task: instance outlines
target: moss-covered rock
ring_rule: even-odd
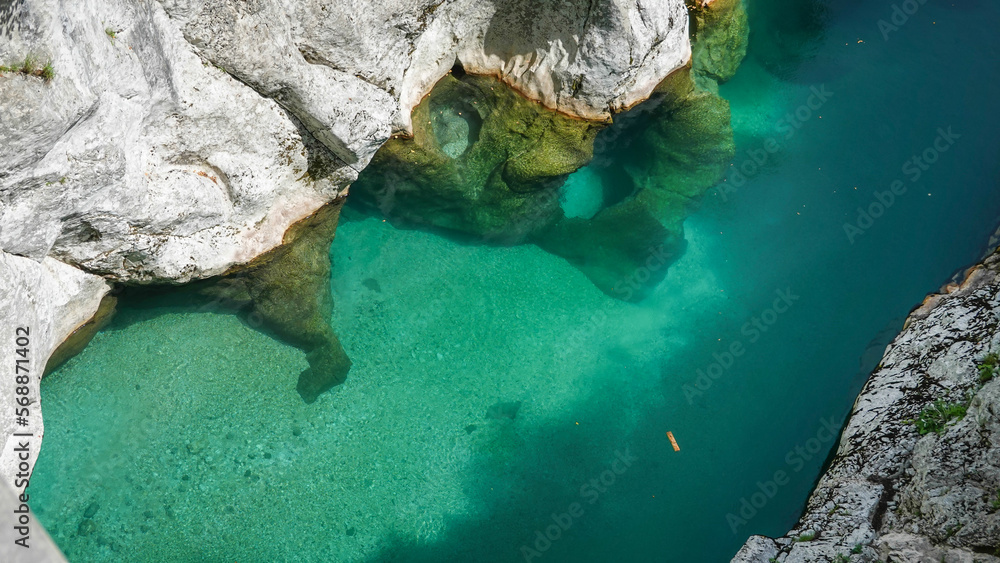
[[[489,241],[515,244],[525,241],[529,234],[550,222],[558,212],[558,202],[554,194],[566,176],[591,160],[594,137],[603,124],[576,119],[553,112],[523,97],[491,77],[448,74],[413,112],[413,138],[394,138],[385,144],[351,189],[352,198],[380,209],[385,215],[403,224],[432,226],[475,236]]]
[[[330,324],[334,302],[330,291],[331,267],[329,252],[343,203],[343,198],[325,206],[308,218],[293,225],[285,234],[282,245],[264,254],[220,280],[215,285],[202,289],[204,293],[236,302],[248,302],[264,328],[273,333],[280,339],[305,351],[310,367],[300,374],[297,390],[307,403],[311,403],[322,393],[345,380],[351,364]]]
[[[448,75],[413,112],[414,138],[395,138],[385,145],[352,188],[352,197],[378,209],[397,224],[435,226],[488,242],[514,244],[531,241],[574,264],[608,295],[625,300],[641,300],[665,275],[669,264],[684,251],[683,221],[703,193],[721,178],[735,151],[728,103],[717,94],[717,83],[731,77],[746,53],[747,17],[741,0],[717,0],[708,7],[692,6],[694,62],[663,80],[650,100],[615,118],[612,126],[567,118],[523,98],[498,81],[485,77]],[[560,188],[568,175],[593,160],[595,139],[602,157],[592,168],[603,199],[593,217],[567,217],[559,205]]]
[[[534,241],[550,252],[564,257],[586,274],[598,287],[613,297],[631,301],[641,300],[663,279],[669,266],[684,250],[683,222],[703,193],[720,179],[735,150],[727,102],[715,94],[702,90],[695,85],[690,67],[674,73],[660,84],[650,100],[617,119],[618,123],[605,132],[612,140],[599,143],[610,148],[598,164],[607,206],[590,219],[563,218],[535,237]]]
[[[743,0],[715,0],[706,6],[699,0],[688,0],[689,10],[691,18],[692,52],[692,63],[697,77],[707,77],[719,84],[729,80],[735,73],[746,54],[749,35],[748,17]]]

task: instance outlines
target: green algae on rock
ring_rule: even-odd
[[[735,151],[728,103],[717,95],[718,83],[731,77],[747,52],[747,17],[741,0],[722,0],[707,7],[692,6],[695,61],[664,79],[649,100],[616,117],[612,126],[563,116],[521,96],[496,79],[459,72],[445,76],[413,111],[413,138],[398,137],[386,142],[352,188],[355,200],[378,210],[396,223],[408,226],[430,226],[495,244],[533,243],[568,260],[609,296],[630,301],[642,300],[665,276],[668,267],[684,250],[683,221],[703,193],[721,178]],[[560,206],[561,188],[569,175],[592,162],[596,143],[606,157],[589,180],[601,184],[592,190],[603,195],[591,217],[569,217]],[[627,149],[617,146],[619,137],[633,140]]]
[[[716,0],[705,6],[700,1],[688,0],[691,19],[692,49],[692,63],[697,77],[707,77],[718,83],[723,83],[733,77],[746,54],[749,37],[748,15],[742,0]]]
[[[414,137],[390,139],[379,151],[351,189],[354,200],[376,207],[395,221],[410,225],[424,225],[472,235],[487,241],[509,244],[524,243],[529,234],[558,214],[558,202],[554,194],[566,176],[588,162],[592,156],[593,139],[603,124],[563,116],[525,98],[494,78],[455,73],[445,76],[412,114]]]
[[[225,295],[228,299],[247,300],[263,325],[280,339],[305,351],[310,367],[301,373],[296,388],[306,403],[313,403],[319,395],[345,380],[352,364],[330,324],[333,302],[330,286],[331,268],[329,253],[344,200],[339,198],[307,218],[292,225],[286,233],[282,245],[264,254],[220,280],[217,285],[206,289],[209,294]]]
[[[598,139],[604,146],[613,145],[616,139],[624,137],[635,139],[625,148],[613,147],[600,175],[607,201],[617,197],[619,201],[602,209],[592,219],[562,218],[535,238],[535,242],[550,252],[564,257],[585,274],[600,289],[611,296],[628,301],[641,300],[663,279],[669,266],[684,250],[683,222],[704,192],[721,178],[735,151],[728,103],[717,95],[697,87],[689,67],[673,74],[661,83],[650,100],[623,115],[605,133],[611,140]],[[612,195],[624,185],[624,194]]]

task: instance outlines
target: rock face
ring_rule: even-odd
[[[931,296],[909,316],[903,331],[891,344],[857,400],[831,466],[821,478],[798,525],[786,536],[775,540],[753,537],[732,561],[742,563],[771,561],[794,562],[864,561],[997,563],[1000,559],[1000,375],[996,353],[1000,351],[1000,252],[969,271],[963,283],[946,286],[944,294]],[[816,533],[812,541],[794,541],[808,530]]]
[[[265,95],[279,100],[348,163],[367,161],[390,131],[410,131],[410,112],[448,70],[458,62],[470,73],[495,76],[525,95],[561,112],[592,119],[603,119],[646,98],[663,78],[690,60],[687,9],[682,0],[566,0],[547,2],[528,0],[350,0],[332,5],[318,0],[249,3],[235,0],[166,0],[161,3],[198,51]]]
[[[286,228],[341,193],[356,174],[342,162],[319,177],[310,174],[311,159],[325,148],[304,137],[301,129],[275,101],[264,98],[198,57],[157,3],[32,1],[21,3],[9,41],[0,44],[1,60],[17,60],[29,55],[52,62],[56,75],[52,81],[10,74],[0,78],[4,112],[0,112],[0,249],[38,260],[48,255],[93,273],[124,282],[184,281],[218,274],[279,244]]]

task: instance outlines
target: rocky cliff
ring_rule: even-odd
[[[733,560],[737,563],[873,562],[994,563],[1000,561],[1000,329],[1000,253],[995,253],[967,272],[963,281],[946,285],[940,294],[931,295],[908,317],[904,329],[890,345],[857,400],[842,435],[834,459],[818,483],[798,524],[781,539],[752,536]]]

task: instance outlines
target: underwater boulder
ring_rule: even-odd
[[[342,198],[325,206],[311,216],[293,225],[286,233],[281,246],[259,257],[234,274],[243,285],[254,311],[259,314],[266,328],[275,333],[278,338],[306,351],[310,367],[301,373],[296,388],[305,402],[312,403],[322,393],[345,381],[351,362],[341,345],[330,323],[333,309],[333,298],[330,290],[331,268],[329,252],[344,200]]]
[[[721,178],[735,151],[728,103],[717,95],[697,87],[689,67],[673,74],[660,84],[651,100],[616,119],[617,123],[602,134],[612,139],[599,144],[611,147],[593,167],[600,167],[599,177],[605,191],[605,207],[590,219],[562,217],[532,239],[542,248],[566,259],[584,273],[600,289],[612,297],[629,301],[640,301],[664,279],[669,266],[684,252],[683,221],[692,212],[703,193]]]
[[[742,0],[716,0],[706,5],[698,1],[689,1],[689,12],[691,16],[692,50],[692,65],[697,75],[707,77],[717,83],[724,83],[733,77],[746,54],[749,38],[748,15]],[[708,89],[714,88],[709,84]]]
[[[333,310],[333,298],[330,290],[331,268],[329,252],[345,198],[340,198],[323,207],[312,215],[292,225],[285,234],[282,244],[245,265],[232,269],[223,276],[195,282],[176,288],[136,288],[130,291],[149,304],[156,303],[156,294],[168,296],[172,306],[196,307],[200,310],[228,310],[236,313],[250,326],[305,352],[309,367],[301,373],[296,388],[305,403],[312,403],[324,392],[344,382],[352,364],[330,323]]]
[[[558,202],[554,194],[566,176],[591,160],[594,137],[603,125],[559,114],[521,96],[494,78],[456,73],[445,76],[413,113],[413,138],[396,137],[385,143],[351,189],[352,200],[378,209],[384,215],[403,225],[423,225],[471,235],[483,240],[506,244],[523,243],[530,233],[547,224],[558,212]]]
[[[491,244],[533,243],[569,261],[609,296],[629,301],[642,300],[665,277],[668,267],[684,251],[683,222],[705,191],[721,179],[735,151],[728,103],[717,94],[717,83],[731,77],[746,54],[747,18],[741,0],[719,0],[707,7],[692,7],[696,59],[658,84],[651,98],[607,123],[590,122],[559,114],[527,100],[496,79],[457,72],[445,76],[412,112],[413,137],[396,137],[385,144],[351,189],[353,201],[374,209],[400,226],[426,226]],[[594,160],[596,140],[601,157],[587,180],[589,216],[567,216],[559,202],[567,177]]]

